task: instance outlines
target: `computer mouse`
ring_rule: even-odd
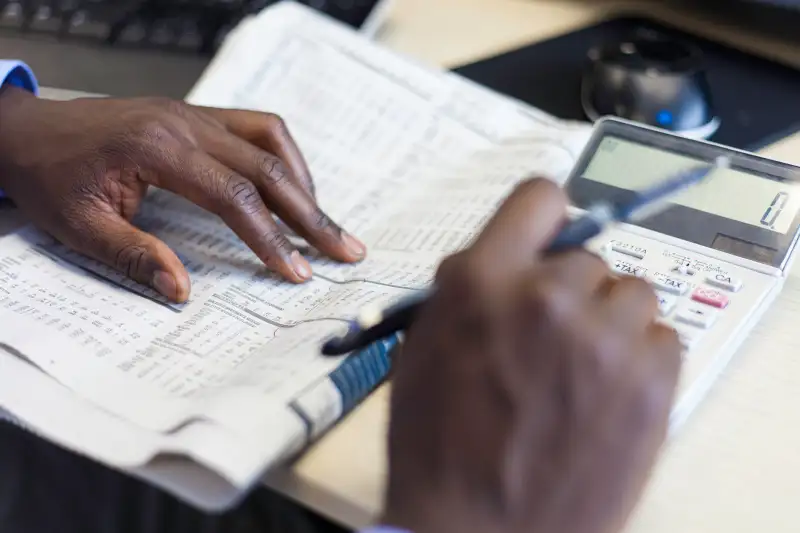
[[[587,118],[594,121],[604,116],[611,115],[667,130],[689,138],[709,139],[721,125],[715,110],[701,50],[686,43],[659,37],[638,37],[634,39],[597,46],[588,52],[588,63],[581,82],[582,105]]]

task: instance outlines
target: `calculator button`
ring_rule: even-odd
[[[620,260],[615,260],[613,265],[612,270],[617,273],[623,275],[639,277],[643,277],[646,275],[647,269],[643,267],[632,264],[632,263]]]
[[[612,244],[612,251],[633,257],[637,259],[643,259],[646,255],[640,250],[631,248],[631,247],[621,244]]]
[[[659,314],[663,317],[668,315],[674,308],[677,302],[677,297],[673,295],[661,292],[656,294],[657,298]]]
[[[689,290],[689,282],[685,280],[667,275],[662,273],[654,273],[650,279],[651,283],[658,289],[677,295],[683,295]]]
[[[696,327],[703,329],[707,329],[711,327],[715,321],[717,316],[717,312],[704,306],[695,305],[691,305],[681,308],[678,312],[676,316],[677,321]]]
[[[707,283],[716,287],[732,292],[736,292],[741,289],[742,285],[741,280],[732,277],[724,273],[717,272],[715,273],[710,273],[706,278]]]
[[[693,301],[721,309],[726,308],[729,302],[728,296],[719,291],[714,289],[703,287],[698,287],[691,296]]]
[[[697,272],[686,264],[678,264],[672,268],[672,272],[682,275],[687,275],[692,276]]]
[[[696,345],[700,338],[700,332],[696,331],[691,331],[681,328],[675,328],[680,343],[684,350],[689,351]]]

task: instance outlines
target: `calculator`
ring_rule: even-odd
[[[588,243],[588,248],[602,256],[615,273],[647,279],[657,293],[660,319],[676,330],[683,348],[684,365],[671,418],[671,427],[679,426],[702,399],[726,364],[781,290],[795,255],[800,219],[800,171],[798,167],[706,141],[689,139],[669,132],[615,118],[604,118],[596,123],[593,133],[565,185],[572,202],[571,214],[575,216],[599,201],[626,201],[642,189],[679,172],[711,163],[722,155],[731,162],[728,168],[716,168],[704,181],[669,198],[665,209],[639,222],[616,225]]]

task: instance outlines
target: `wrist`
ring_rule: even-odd
[[[37,96],[39,91],[38,81],[29,66],[23,62],[14,60],[0,60],[0,145],[2,145],[2,136],[13,135],[13,127],[8,127],[9,119],[13,110],[19,103],[20,98]],[[1,172],[0,177],[0,199],[4,196],[2,191],[6,172]],[[0,161],[0,168],[4,162]]]

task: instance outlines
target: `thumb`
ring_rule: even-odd
[[[76,234],[56,236],[68,246],[123,273],[138,283],[151,287],[171,301],[182,303],[188,299],[190,292],[190,279],[183,265],[174,252],[163,242],[152,235],[138,229],[116,212],[94,209],[85,219],[85,223]]]
[[[542,178],[521,182],[505,200],[485,227],[472,246],[471,253],[482,264],[489,265],[496,278],[501,280],[508,274],[533,265],[539,253],[553,237],[566,219],[568,201],[562,189],[552,181]]]

